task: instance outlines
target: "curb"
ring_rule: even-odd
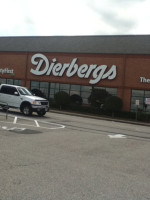
[[[88,114],[77,113],[69,111],[53,110],[53,109],[49,111],[53,113],[63,114],[76,116],[88,118],[97,119],[109,121],[118,122],[131,124],[135,125],[150,126],[150,123],[135,121],[120,119],[108,117],[97,116]]]

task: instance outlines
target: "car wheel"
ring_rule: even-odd
[[[24,104],[26,105],[23,105],[21,110],[24,115],[28,116],[32,114],[32,110],[30,105],[28,104]]]
[[[41,111],[37,111],[37,114],[40,116],[44,116],[46,113],[46,111],[44,110],[39,110]]]

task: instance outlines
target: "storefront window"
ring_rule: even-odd
[[[55,90],[51,88],[50,91],[49,99],[50,98],[54,99],[52,98],[54,98]]]
[[[14,80],[14,85],[22,86],[21,85],[21,80]]]
[[[70,89],[70,85],[68,84],[60,84],[60,91],[63,91],[69,94]]]
[[[99,89],[106,90],[109,94],[113,96],[117,96],[117,88],[109,88],[105,87],[107,88],[103,87],[94,87],[95,89]]]
[[[117,96],[117,88],[105,88],[108,93],[114,96]]]
[[[146,98],[150,98],[150,91],[138,90],[132,90],[131,103],[130,110],[133,111],[137,111],[137,109],[144,112],[150,112],[150,104],[146,104]]]
[[[54,95],[58,92],[59,92],[60,84],[58,83],[50,83],[49,95],[49,99],[54,99]]]
[[[47,82],[43,82],[31,81],[31,85],[30,88],[32,90],[36,89],[41,91],[44,95],[47,99],[48,98],[49,90],[49,83]]]
[[[6,79],[0,79],[0,84],[6,84]]]
[[[89,104],[88,101],[89,96],[91,95],[92,87],[93,86],[85,86],[77,85],[63,84],[55,83],[41,82],[31,81],[31,90],[36,88],[40,90],[45,94],[46,98],[50,99],[54,99],[54,95],[58,92],[60,91],[64,91],[70,95],[76,94],[80,96],[81,96],[82,100],[83,100],[83,104]],[[98,89],[104,89],[109,93],[116,96],[117,94],[117,88],[109,88],[95,87]]]
[[[21,86],[21,80],[11,79],[4,79],[0,78],[0,84],[8,84]]]
[[[31,89],[39,89],[40,87],[40,82],[35,81],[31,81]]]
[[[148,98],[150,97],[150,91],[145,91],[145,97]]]
[[[9,84],[13,85],[13,79],[7,79],[7,84]]]
[[[142,90],[132,90],[132,96],[142,96],[143,98],[144,94],[144,91]]]
[[[50,83],[50,88],[55,88],[55,83]]]
[[[83,102],[83,104],[89,104],[88,101],[88,99],[91,93],[92,89],[92,87],[90,86],[81,86],[81,95]]]
[[[70,85],[70,90],[73,91],[79,91],[80,93],[81,87],[80,85]]]
[[[46,98],[48,98],[49,88],[49,83],[47,82],[40,82],[40,88],[41,92],[45,95]]]
[[[92,88],[91,86],[81,86],[81,92],[91,92]]]
[[[79,90],[81,90],[81,86],[79,85],[70,85],[70,96],[74,94],[76,94],[80,96],[81,91]]]

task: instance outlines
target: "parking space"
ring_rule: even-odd
[[[45,131],[51,130],[55,130],[64,128],[66,127],[62,124],[60,124],[48,121],[46,120],[47,119],[43,120],[41,118],[29,117],[24,117],[24,116],[17,113],[17,112],[13,114],[8,114],[7,117],[5,112],[0,112],[0,129],[2,130],[21,133],[41,133]]]

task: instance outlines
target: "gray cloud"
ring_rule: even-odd
[[[99,16],[99,20],[106,24],[111,30],[114,30],[114,34],[130,34],[137,24],[137,20],[138,19],[134,18],[134,5],[136,5],[145,2],[145,0],[106,0],[102,3],[101,4],[99,0],[87,0],[86,2],[89,7]],[[128,10],[133,10],[132,14],[128,12]],[[105,30],[102,31],[105,33]]]
[[[108,25],[112,27],[119,32],[125,32],[125,33],[127,32],[135,26],[136,26],[136,21],[129,19],[124,18],[120,16],[116,13],[114,12],[110,12],[102,11],[100,12],[101,20],[102,20]]]
[[[112,2],[121,4],[124,3],[122,4],[127,3],[129,4],[130,3],[131,4],[137,2],[145,2],[145,0],[109,0]]]

